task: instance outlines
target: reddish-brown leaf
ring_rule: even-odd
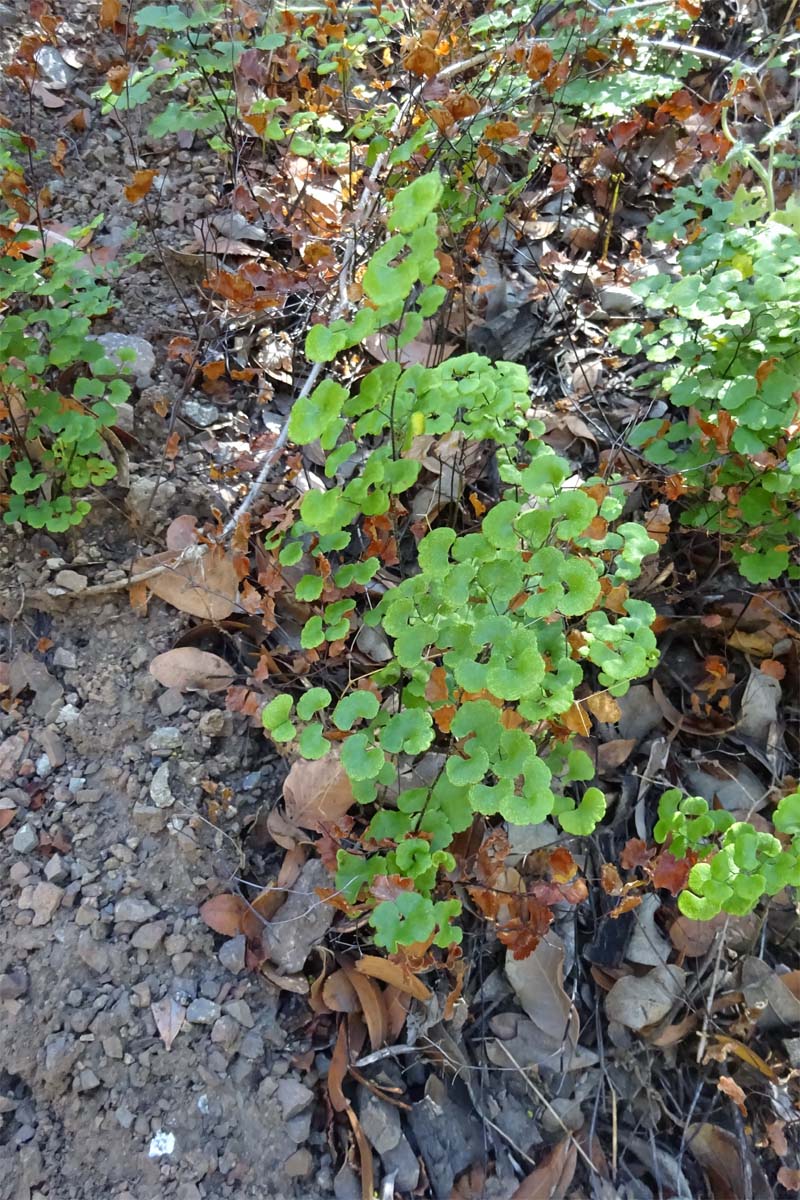
[[[354,803],[352,789],[349,778],[339,762],[335,752],[331,752],[323,759],[314,761],[298,760],[293,764],[284,784],[283,792],[288,820],[301,828],[322,832],[324,827],[338,824]]]
[[[577,1164],[577,1147],[574,1137],[567,1136],[549,1151],[532,1173],[522,1182],[513,1194],[511,1200],[563,1200],[572,1182]]]
[[[373,980],[357,972],[353,967],[344,966],[347,976],[358,997],[368,1032],[372,1049],[377,1050],[384,1044],[386,1029],[386,1017],[381,990]]]
[[[141,169],[136,171],[130,184],[124,188],[124,193],[129,202],[134,203],[138,202],[146,196],[150,190],[157,173],[155,169]]]
[[[620,857],[620,865],[627,870],[646,867],[655,855],[655,848],[648,848],[645,842],[639,839],[630,839],[624,847]]]
[[[439,61],[434,51],[426,46],[418,44],[405,55],[402,61],[406,70],[417,76],[430,78],[437,73],[439,66]]]
[[[551,67],[553,60],[553,52],[546,43],[534,43],[529,54],[526,66],[526,71],[529,77],[535,80],[547,74]]]
[[[548,864],[552,881],[556,883],[568,883],[576,876],[578,869],[577,864],[569,851],[560,846],[550,854]]]
[[[336,970],[325,980],[322,990],[322,997],[329,1010],[333,1012],[361,1012],[361,1006],[356,992],[349,980],[347,974],[343,969]]]
[[[123,91],[130,74],[130,64],[118,64],[110,68],[106,74],[106,78],[111,92],[115,95],[121,95]]]
[[[601,886],[604,892],[609,895],[620,895],[623,885],[621,877],[616,867],[610,863],[603,863],[601,867]]]
[[[348,1102],[341,1087],[348,1072],[348,1061],[347,1028],[343,1019],[339,1025],[338,1033],[327,1076],[327,1086],[331,1105],[335,1112],[344,1112],[348,1107]]]
[[[652,880],[655,888],[668,890],[675,897],[685,888],[692,863],[687,858],[678,860],[668,851],[662,851],[658,857],[652,865]]]
[[[425,984],[400,963],[376,956],[366,955],[356,961],[355,970],[360,973],[379,980],[421,1001],[427,1001],[431,996],[431,992]]]
[[[718,1090],[730,1098],[737,1106],[743,1116],[747,1116],[745,1098],[745,1094],[743,1090],[730,1076],[721,1075],[717,1083]]]
[[[15,806],[11,808],[0,809],[0,832],[4,831],[11,823],[14,819],[18,810]]]
[[[249,937],[261,938],[262,923],[241,897],[233,894],[220,894],[205,902],[199,909],[199,914],[204,923],[216,932],[228,938],[234,937],[242,933]]]
[[[114,25],[120,20],[121,10],[121,0],[101,0],[99,16],[99,26],[103,29],[113,29]]]

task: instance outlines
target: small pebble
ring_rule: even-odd
[[[218,1004],[206,998],[199,998],[192,1001],[188,1006],[186,1012],[186,1020],[192,1024],[211,1025],[219,1019],[221,1010]]]
[[[39,836],[30,824],[26,823],[18,829],[12,841],[12,846],[15,851],[19,853],[29,853],[38,846]]]

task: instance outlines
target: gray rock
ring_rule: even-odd
[[[312,948],[321,942],[332,923],[334,912],[332,907],[321,902],[315,889],[330,886],[331,878],[320,859],[311,859],[303,868],[280,912],[280,921],[265,927],[265,937],[271,959],[278,969],[287,974],[294,974],[301,971]]]
[[[359,1176],[356,1171],[345,1161],[334,1179],[333,1188],[334,1200],[361,1200],[362,1192]]]
[[[228,970],[234,973],[238,973],[245,969],[246,939],[244,935],[240,934],[233,938],[226,940],[220,948],[218,955],[220,963]]]
[[[150,797],[157,808],[167,808],[174,804],[175,798],[170,789],[169,776],[169,763],[164,761],[155,773],[149,788]]]
[[[53,661],[55,666],[66,669],[76,669],[78,664],[76,655],[72,652],[62,647],[58,647],[54,652]]]
[[[306,1178],[311,1174],[314,1165],[312,1156],[309,1150],[305,1148],[301,1148],[294,1152],[286,1161],[282,1167],[288,1178]]]
[[[15,967],[0,976],[0,1000],[8,1000],[19,999],[27,993],[29,985],[29,978],[25,969],[21,967]]]
[[[126,402],[122,402],[115,405],[114,427],[117,429],[129,434],[133,434],[134,430],[134,409],[132,405]]]
[[[227,720],[226,714],[221,710],[217,709],[213,709],[201,715],[198,725],[199,731],[204,735],[210,737],[217,737],[222,735],[225,731]]]
[[[36,759],[35,768],[37,777],[43,779],[52,773],[52,765],[47,755],[43,754]]]
[[[277,1091],[277,1098],[284,1119],[289,1120],[302,1112],[311,1105],[314,1099],[314,1093],[297,1079],[287,1077],[280,1081]]]
[[[69,592],[77,593],[85,590],[88,586],[88,579],[84,576],[72,570],[67,569],[59,571],[55,577],[55,584]]]
[[[131,480],[126,499],[127,506],[140,523],[153,523],[164,516],[176,493],[176,485],[169,480],[158,481],[154,478],[140,476]],[[163,716],[171,715],[162,709]]]
[[[263,227],[250,224],[242,214],[234,211],[214,214],[210,221],[215,229],[221,236],[237,240],[248,240],[262,243],[266,241],[267,235]]]
[[[37,847],[39,839],[36,831],[30,824],[26,823],[17,830],[12,842],[12,846],[15,851],[19,853],[29,853]]]
[[[141,925],[134,933],[131,939],[131,944],[136,948],[150,952],[158,946],[166,934],[167,922],[162,920]]]
[[[7,28],[11,29],[16,26],[19,18],[17,14],[8,6],[3,3],[0,7],[0,28]]]
[[[199,998],[191,1001],[186,1010],[186,1019],[190,1024],[213,1025],[220,1017],[221,1011],[218,1004],[206,998]]]
[[[141,898],[133,897],[126,897],[116,903],[114,911],[114,919],[116,923],[126,922],[139,925],[149,921],[158,913],[159,909],[149,902]]]
[[[174,688],[169,688],[159,696],[158,701],[159,710],[164,717],[174,716],[184,707],[184,697],[181,692]]]
[[[81,1093],[92,1091],[100,1087],[100,1081],[95,1073],[88,1068],[81,1071],[77,1077],[76,1082],[76,1090]]]
[[[599,303],[604,312],[610,315],[626,315],[632,311],[634,307],[641,302],[639,297],[629,288],[614,284],[601,286],[598,295]]]
[[[165,828],[168,816],[165,810],[140,803],[136,803],[133,808],[133,821],[139,831],[152,834],[160,832]]]
[[[284,1127],[285,1133],[287,1138],[299,1146],[305,1145],[308,1141],[310,1136],[312,1118],[313,1114],[311,1109],[308,1109],[304,1112],[300,1113],[286,1121]]]
[[[44,1059],[44,1074],[45,1082],[54,1088],[63,1087],[81,1050],[81,1046],[72,1035],[64,1033],[58,1035],[46,1045]]]
[[[123,1057],[123,1046],[120,1038],[116,1035],[110,1035],[102,1039],[102,1043],[103,1049],[107,1057],[113,1060],[121,1060]]]
[[[154,350],[149,342],[139,336],[116,333],[106,333],[95,338],[101,345],[107,358],[117,365],[115,373],[122,375],[132,375],[140,388],[147,387],[151,380],[156,364]],[[123,358],[120,352],[132,352],[133,357]],[[94,364],[92,368],[94,374],[99,374]]]
[[[50,882],[40,882],[34,887],[31,899],[34,914],[32,925],[36,927],[45,925],[51,920],[61,903],[64,894],[63,889]]]
[[[110,963],[110,957],[108,947],[93,938],[89,929],[83,929],[78,937],[77,952],[81,960],[93,971],[100,976],[108,971]]]
[[[45,879],[49,882],[59,884],[64,882],[70,875],[63,858],[58,854],[54,854],[47,863],[44,870]]]
[[[241,1033],[241,1027],[232,1016],[223,1015],[216,1020],[211,1031],[211,1039],[213,1043],[220,1046],[224,1049],[230,1050],[234,1047]]]
[[[399,1192],[413,1192],[417,1187],[419,1182],[420,1168],[418,1160],[405,1136],[401,1134],[398,1144],[381,1155],[381,1162],[385,1173],[389,1175],[395,1172],[395,1189]]]
[[[44,45],[34,52],[34,59],[38,68],[39,75],[51,86],[59,88],[66,88],[77,73],[75,69],[67,64],[61,54],[54,46]]]
[[[193,424],[203,428],[208,428],[220,420],[220,411],[216,406],[189,399],[183,400],[182,409],[183,415]]]
[[[147,740],[147,748],[150,753],[160,755],[170,754],[181,747],[185,737],[179,729],[169,726],[156,727]]]
[[[119,1125],[126,1130],[130,1129],[135,1119],[135,1114],[123,1105],[118,1108],[115,1112],[115,1117]]]
[[[625,695],[617,700],[621,713],[617,726],[620,738],[640,740],[663,722],[663,715],[651,692],[650,688],[644,685],[633,685]],[[613,729],[613,725],[606,728]]]
[[[359,1086],[359,1119],[365,1135],[376,1152],[383,1158],[383,1155],[397,1146],[402,1136],[402,1124],[399,1110],[383,1101],[366,1088]]]
[[[240,1045],[239,1050],[240,1055],[246,1059],[255,1062],[262,1058],[264,1054],[264,1045],[261,1035],[253,1030],[244,1036]]]
[[[229,1002],[224,1006],[225,1012],[231,1016],[238,1024],[248,1029],[253,1029],[255,1022],[252,1013],[248,1004],[242,1000],[235,1000]]]

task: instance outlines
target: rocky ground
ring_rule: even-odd
[[[189,450],[150,506],[165,430],[139,387],[130,414],[132,492],[111,491],[76,537],[18,537],[5,527],[0,537],[3,678],[0,683],[0,1055],[0,1196],[5,1200],[125,1200],[310,1197],[331,1194],[332,1168],[314,1103],[314,1086],[323,1063],[308,1051],[300,1000],[244,968],[244,938],[223,941],[198,919],[198,906],[227,886],[239,863],[237,835],[243,818],[274,802],[282,775],[262,737],[206,699],[166,690],[147,672],[152,656],[171,647],[183,620],[158,600],[143,619],[132,611],[126,591],[41,606],[25,598],[39,588],[73,589],[119,578],[140,550],[159,549],[166,518],[185,511],[205,516],[212,500],[202,454]],[[89,62],[69,79],[69,102],[88,107],[89,132],[71,139],[65,177],[56,182],[50,218],[70,226],[105,212],[100,241],[119,244],[132,219],[121,190],[132,169],[125,137],[111,122],[97,127],[96,70]],[[163,362],[165,341],[182,329],[179,301],[150,242],[142,265],[127,274],[109,330],[146,338],[141,379],[171,399],[177,382]],[[174,161],[162,200],[163,228],[175,238],[202,208],[207,185],[202,166],[186,152]],[[60,4],[60,41],[82,52],[91,33],[97,49],[97,3]],[[0,42],[5,60],[26,27],[26,4],[0,4]],[[37,105],[33,130],[43,150],[62,132],[60,111]],[[214,784],[232,789],[220,833],[203,815]],[[4,98],[8,111],[18,114],[21,98],[9,85]]]
[[[73,601],[62,615],[26,611],[5,626],[3,657],[12,663],[10,689],[23,699],[0,716],[0,805],[18,810],[0,841],[0,1076],[0,1194],[5,1200],[99,1198],[308,1196],[328,1192],[331,1161],[314,1126],[313,1088],[319,1068],[301,1032],[293,1033],[293,998],[244,968],[244,939],[222,941],[198,919],[198,905],[224,888],[237,867],[236,838],[240,818],[275,798],[278,780],[264,743],[210,703],[163,689],[146,671],[152,656],[170,645],[180,619],[157,609],[141,621],[122,598],[105,602]],[[36,540],[25,547],[4,545],[32,558],[17,564],[7,596],[35,577],[51,579],[63,568],[58,557],[34,563],[46,551]],[[201,818],[209,780],[230,786],[235,797],[222,834]]]

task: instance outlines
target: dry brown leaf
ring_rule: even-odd
[[[600,722],[614,724],[620,720],[622,714],[618,701],[607,692],[599,692],[586,698],[583,703],[592,715]]]
[[[410,995],[388,984],[384,991],[384,1003],[387,1019],[387,1040],[391,1043],[396,1042],[400,1035],[406,1022],[412,999]]]
[[[121,8],[121,0],[101,0],[101,4],[99,16],[99,26],[103,29],[113,29],[114,24],[120,20]]]
[[[274,808],[269,811],[266,821],[267,831],[274,842],[286,850],[291,850],[298,844],[305,839],[302,830],[288,821],[280,809]]]
[[[329,1010],[336,1012],[361,1012],[361,1006],[356,992],[349,980],[348,975],[342,968],[332,973],[326,980],[322,989],[322,997]]]
[[[164,1043],[168,1052],[185,1022],[185,1009],[172,997],[168,996],[151,1005],[151,1010],[158,1032]]]
[[[800,1191],[800,1169],[790,1168],[786,1166],[782,1166],[777,1173],[777,1180],[783,1187],[790,1191]]]
[[[155,657],[150,664],[149,671],[163,686],[181,691],[206,691],[211,692],[224,690],[231,684],[235,676],[234,668],[218,655],[188,645],[165,652]]]
[[[334,825],[348,812],[354,801],[350,780],[340,763],[332,753],[323,759],[314,761],[298,760],[292,766],[284,784],[283,792],[288,820],[301,828],[322,832],[326,826]]]
[[[507,951],[504,970],[518,1000],[539,1033],[537,1038],[539,1061],[552,1065],[555,1061],[568,1067],[576,1048],[580,1024],[578,1012],[563,986],[564,945],[555,933],[550,933],[539,942],[532,954],[521,960],[515,959],[511,951]]]
[[[562,1200],[570,1186],[575,1173],[577,1162],[577,1146],[573,1137],[568,1136],[552,1148],[537,1167],[519,1186],[510,1200]]]
[[[199,914],[204,923],[216,932],[228,938],[235,937],[241,933],[249,937],[260,938],[262,930],[262,922],[241,897],[233,894],[221,894],[206,901],[199,909]]]
[[[302,974],[289,975],[283,974],[266,962],[261,964],[260,969],[263,975],[272,983],[281,990],[300,995],[308,995],[310,991],[310,985],[308,979]]]
[[[786,1121],[777,1118],[771,1122],[768,1122],[765,1126],[765,1131],[769,1140],[770,1145],[777,1156],[782,1159],[789,1151],[789,1144],[785,1133]]]
[[[727,914],[722,913],[708,921],[696,921],[682,915],[675,920],[669,930],[669,936],[675,949],[689,958],[701,957],[708,952],[727,919]]]
[[[17,812],[17,808],[15,807],[0,809],[0,832],[4,831],[12,822]]]
[[[348,1107],[348,1102],[342,1090],[342,1086],[348,1072],[348,1052],[346,1023],[343,1019],[339,1025],[338,1033],[327,1076],[327,1086],[332,1108],[339,1113],[344,1112]]]
[[[690,1125],[687,1130],[687,1148],[695,1159],[705,1171],[714,1200],[728,1200],[749,1194],[761,1200],[771,1200],[773,1193],[766,1176],[760,1165],[736,1136],[721,1128],[708,1123]],[[742,1157],[748,1153],[749,1161],[746,1168]],[[751,1187],[747,1182],[748,1173],[751,1177]]]
[[[353,1109],[348,1105],[346,1110],[354,1135],[356,1143],[358,1147],[361,1177],[362,1200],[372,1200],[373,1196],[374,1176],[374,1166],[372,1150]]]
[[[430,989],[419,979],[400,964],[378,956],[366,955],[355,962],[355,970],[372,978],[376,978],[421,1001],[427,1001],[431,996]]]
[[[569,709],[558,717],[558,721],[571,732],[576,733],[582,736],[587,736],[590,732],[591,726],[589,718],[580,704],[576,702],[571,705]]]
[[[737,1106],[743,1116],[747,1115],[745,1099],[745,1093],[731,1076],[721,1075],[717,1083],[718,1090],[731,1099]]]
[[[196,544],[198,539],[197,518],[191,514],[183,514],[173,519],[167,529],[165,537],[168,549],[174,551],[180,551],[185,549],[190,545]]]
[[[616,739],[602,744],[598,747],[596,758],[599,774],[615,769],[627,761],[636,744],[636,739]]]
[[[728,1053],[732,1053],[763,1075],[775,1085],[779,1082],[777,1074],[769,1064],[755,1051],[735,1038],[719,1034],[715,1034],[712,1039],[718,1048],[720,1053],[716,1055],[709,1053],[709,1057],[715,1057],[720,1061],[724,1061]]]
[[[220,621],[230,616],[238,602],[239,581],[232,558],[220,547],[212,547],[207,553],[196,559],[181,562],[171,570],[169,566],[160,574],[146,582],[154,594],[182,612],[207,620]],[[171,552],[137,560],[133,569],[133,576],[139,575],[155,566],[175,561],[177,554]]]
[[[124,193],[129,202],[135,203],[142,199],[150,190],[157,174],[157,171],[153,169],[141,169],[136,171],[130,184],[124,188]]]
[[[360,974],[350,966],[343,966],[349,981],[357,995],[369,1035],[372,1050],[380,1049],[385,1042],[386,1028],[386,1017],[381,989],[369,978]]]

